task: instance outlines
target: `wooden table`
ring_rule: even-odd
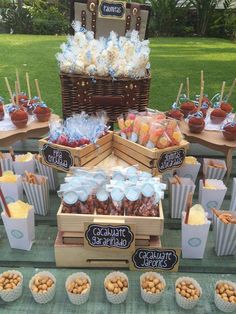
[[[44,136],[49,130],[49,122],[43,122],[35,121],[31,123],[25,128],[6,131],[0,131],[0,146],[2,147],[6,147],[11,145],[17,141],[19,140],[23,140],[29,138],[40,138]],[[52,114],[52,119],[59,119],[59,116]]]
[[[188,124],[184,121],[180,121],[179,125],[182,132],[185,136],[186,139],[191,143],[197,143],[217,151],[223,152],[226,158],[227,172],[226,182],[227,180],[228,182],[232,169],[232,158],[233,152],[236,148],[236,141],[227,141],[223,136],[222,132],[216,131],[208,131],[204,130],[199,134],[191,133],[189,130]]]

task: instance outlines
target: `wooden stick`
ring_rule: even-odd
[[[15,91],[16,99],[16,103],[19,107],[19,94],[18,87],[18,83],[16,80],[15,85]]]
[[[204,73],[202,69],[201,71],[201,75],[200,84],[200,88],[203,84],[204,80]]]
[[[190,97],[190,88],[189,81],[189,77],[187,77],[186,80],[187,96],[188,100]]]
[[[191,206],[192,206],[193,193],[191,191],[188,196],[187,203],[185,218],[185,224],[188,224],[189,215]]]
[[[205,187],[206,183],[206,179],[204,174],[203,176],[203,180],[202,178],[203,182],[203,187]]]
[[[26,73],[26,78],[27,86],[28,94],[28,98],[31,99],[31,91],[30,86],[29,75],[27,71]]]
[[[225,87],[225,83],[227,82],[223,81],[221,91],[219,104],[221,104],[223,97]]]
[[[9,152],[11,156],[13,161],[15,161],[15,156],[13,148],[10,146],[9,148]]]
[[[41,92],[40,91],[39,84],[37,79],[35,79],[35,84],[37,92],[40,102],[42,102]]]
[[[179,177],[180,176],[174,175],[175,180],[176,178],[176,183],[181,185],[181,181]]]
[[[19,92],[19,94],[21,90],[20,86],[20,82],[18,69],[16,69],[16,81],[18,82]]]
[[[2,201],[5,212],[8,217],[11,217],[10,211],[7,204],[1,188],[0,186],[0,197]]]
[[[201,109],[203,97],[204,91],[204,81],[203,81],[200,92],[200,95],[198,107],[198,111],[202,110]]]
[[[12,92],[9,82],[7,77],[5,77],[5,80],[9,95],[13,105],[14,104],[15,104],[14,98]]]
[[[176,104],[178,104],[180,96],[182,91],[183,85],[183,83],[181,83],[179,89],[176,100]]]
[[[228,94],[227,96],[227,100],[231,97],[233,90],[236,84],[236,78],[235,78],[232,84]]]

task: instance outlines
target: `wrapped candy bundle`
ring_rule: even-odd
[[[96,114],[97,115],[90,116],[84,112],[80,114],[76,114],[69,118],[68,118],[63,122],[59,120],[50,122],[49,141],[57,144],[72,147],[80,147],[92,143],[96,143],[97,140],[104,135],[105,135],[108,130],[108,126],[106,124],[108,120],[105,112],[101,111]]]
[[[83,28],[80,22],[74,22],[72,25],[75,31],[75,35],[68,37],[67,42],[61,45],[62,52],[56,55],[61,71],[65,73],[72,73],[84,75],[105,77],[110,76],[113,78],[125,77],[136,78],[140,78],[145,77],[147,71],[150,67],[149,58],[150,49],[149,48],[149,40],[140,41],[139,36],[137,31],[133,31],[125,36],[118,37],[118,36],[114,31],[110,32],[110,36],[107,38],[102,37],[98,39],[94,39],[94,33]]]
[[[146,146],[147,143],[149,139],[150,122],[150,118],[149,120],[148,117],[142,117],[141,124],[140,123],[139,138],[138,143],[141,145]]]

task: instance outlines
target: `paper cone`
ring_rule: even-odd
[[[194,193],[195,189],[195,185],[191,179],[187,178],[180,178],[182,184],[171,184],[169,179],[169,188],[170,196],[169,200],[171,213],[171,218],[181,218],[182,212],[185,211],[187,203],[187,199],[190,192]]]
[[[225,167],[223,168],[215,168],[208,165],[211,160],[212,160],[214,159],[209,159],[205,158],[203,160],[203,173],[206,179],[214,179],[223,180],[225,175],[227,171],[227,169],[226,164],[224,160],[219,160],[215,159],[213,160],[222,165]]]
[[[79,305],[84,304],[88,299],[90,294],[91,286],[91,280],[89,276],[86,273],[82,272],[78,272],[69,276],[66,281],[65,286],[67,293],[68,297],[72,304]],[[76,294],[69,292],[67,287],[68,287],[69,284],[77,279],[78,278],[83,278],[87,279],[89,283],[89,287],[85,293],[80,294]]]
[[[196,164],[188,164],[184,163],[181,167],[176,169],[176,172],[179,177],[189,178],[190,179],[195,183],[196,180],[200,169],[201,165],[198,161]]]
[[[235,292],[236,290],[236,284],[234,282],[223,280],[219,280],[221,281],[217,281],[215,287],[214,299],[216,307],[221,311],[227,313],[231,313],[236,311],[236,303],[233,303],[225,301],[216,293],[216,288],[218,284],[222,284],[222,283],[231,285],[232,287],[233,285]]]
[[[231,255],[235,255],[236,253],[236,224],[227,224],[223,223],[217,216],[216,220],[216,224],[214,229],[215,247],[216,255],[218,256]],[[236,213],[227,211],[225,212],[233,214],[236,219]]]
[[[175,293],[176,297],[176,301],[179,306],[184,309],[189,310],[195,307],[197,304],[202,295],[202,291],[201,287],[198,283],[197,281],[190,277],[181,277],[177,279],[175,283],[175,288],[180,282],[185,281],[191,281],[191,282],[200,292],[200,297],[196,300],[190,300],[182,296],[176,291]]]
[[[125,291],[118,294],[116,294],[112,293],[105,288],[106,296],[108,301],[114,304],[118,304],[123,303],[126,299],[128,294],[128,290],[129,284],[128,277],[122,272],[116,271],[118,272],[113,272],[106,276],[105,280],[104,281],[104,285],[105,287],[105,282],[108,280],[118,276],[123,277],[127,280],[128,284],[128,286],[126,290]]]
[[[35,238],[35,231],[34,214],[34,210],[32,205],[32,208],[29,210],[27,218],[18,219],[16,218],[11,218],[7,216],[6,216],[5,212],[2,212],[1,214],[4,225],[8,238],[11,248],[20,249],[29,251],[30,250]]]
[[[27,197],[28,202],[34,206],[34,209],[36,214],[46,216],[49,210],[49,193],[48,178],[43,176],[37,175],[36,176],[37,179],[40,183],[44,177],[45,181],[43,184],[35,184],[29,183],[23,180],[22,184]]]
[[[54,298],[56,290],[56,280],[55,276],[51,273],[47,271],[43,271],[36,274],[36,275],[32,277],[29,283],[29,288],[35,301],[40,304],[45,304],[49,302]],[[36,276],[46,276],[51,278],[52,279],[54,283],[52,287],[45,293],[39,293],[33,292],[31,288],[32,288],[33,283]]]
[[[184,223],[186,214],[184,211],[182,214],[182,228],[181,232],[182,244],[182,258],[186,258],[201,259],[203,258],[206,245],[208,236],[208,234],[211,222],[207,219],[207,214],[206,217],[206,223],[201,225],[194,225],[186,224]]]
[[[215,208],[219,210],[220,210],[226,193],[227,192],[227,188],[224,184],[222,180],[211,179],[207,179],[207,182],[217,187],[216,189],[208,189],[203,187],[203,182],[201,179],[199,182],[199,202],[207,212],[208,213],[208,217],[211,219],[213,216],[211,209],[211,208]]]
[[[8,272],[12,274],[15,274],[21,277],[21,280],[15,288],[8,291],[4,290],[0,291],[0,297],[1,297],[3,301],[7,302],[11,302],[16,300],[22,295],[23,281],[23,275],[19,271],[13,270],[9,270]],[[1,277],[4,274],[0,274]]]
[[[144,301],[150,304],[154,304],[160,301],[162,296],[165,291],[166,285],[166,283],[163,277],[159,274],[155,272],[146,272],[140,276],[140,284],[141,296]],[[164,285],[164,289],[159,293],[150,293],[145,291],[142,287],[142,282],[145,277],[147,276],[150,275],[160,280]]]
[[[14,172],[17,174],[22,175],[26,172],[25,171],[32,173],[35,173],[35,162],[33,157],[32,160],[24,162],[22,162],[14,161],[13,164]]]
[[[58,177],[57,172],[56,170],[52,168],[42,164],[41,162],[36,159],[35,160],[37,169],[38,169],[39,174],[44,176],[48,177],[49,187],[49,189],[54,191],[57,190],[58,184]]]
[[[12,158],[10,153],[3,153],[4,158],[0,158],[0,164],[2,172],[7,171],[13,171],[13,163]]]
[[[22,179],[20,175],[17,176],[17,181],[15,182],[0,182],[0,186],[7,203],[14,202],[18,200],[23,200],[23,190]]]
[[[231,196],[231,198],[230,209],[228,210],[232,211],[236,211],[236,178],[234,178],[233,181],[233,186]]]

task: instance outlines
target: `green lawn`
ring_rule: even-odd
[[[151,39],[151,57],[152,79],[150,102],[150,107],[154,107],[163,110],[168,108],[172,103],[176,96],[180,82],[185,82],[186,75],[190,77],[190,86],[192,94],[199,93],[199,88],[200,70],[204,68],[205,76],[205,90],[211,96],[219,90],[224,79],[226,82],[226,92],[232,81],[236,76],[236,44],[229,41],[220,39],[180,38],[159,38],[157,39]],[[38,78],[41,87],[42,95],[45,100],[57,113],[61,112],[60,84],[59,80],[57,63],[54,56],[59,49],[60,44],[65,41],[65,37],[47,36],[9,35],[0,35],[0,94],[7,99],[8,97],[6,88],[4,82],[4,76],[7,76],[13,86],[15,71],[16,66],[19,70],[21,75],[22,81],[21,85],[26,89],[25,82],[23,82],[23,75],[27,70],[30,74],[31,79]],[[232,100],[236,107],[236,88],[231,100]]]

